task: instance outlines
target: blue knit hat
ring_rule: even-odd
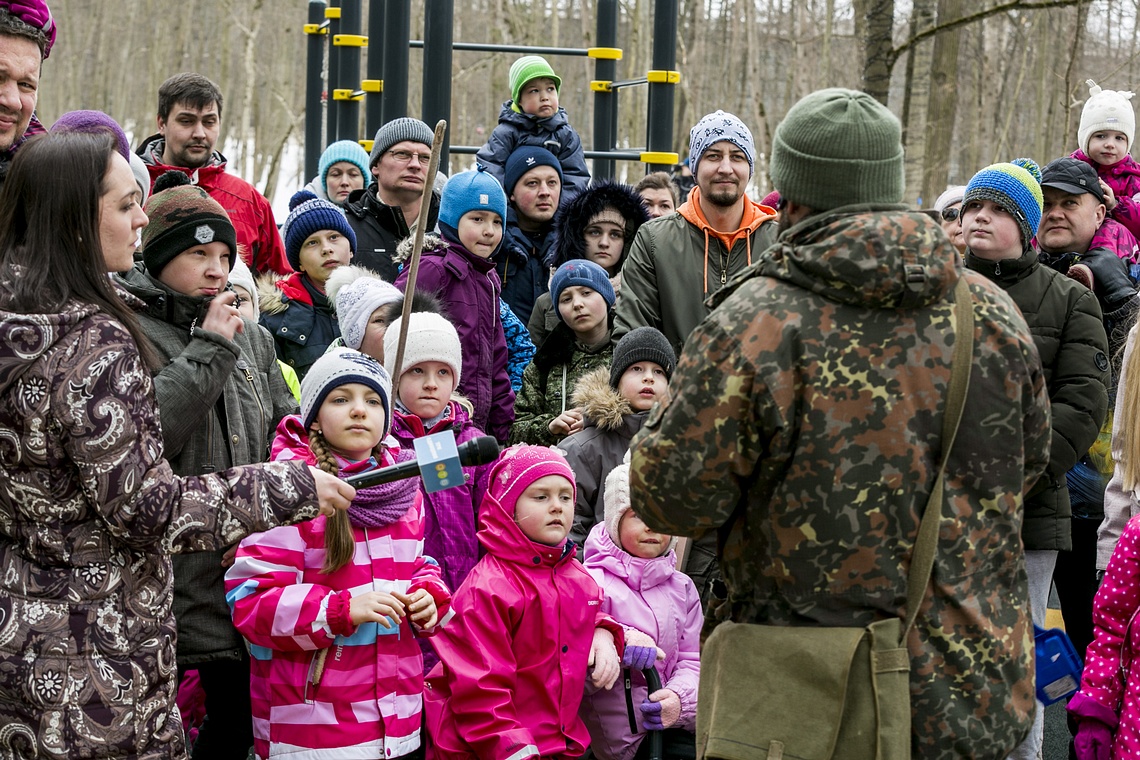
[[[1030,159],[1016,159],[1012,162],[993,164],[979,171],[968,183],[962,205],[965,209],[973,200],[989,200],[1013,214],[1017,221],[1021,232],[1023,246],[1028,246],[1031,240],[1037,233],[1043,209],[1043,196],[1040,184],[1041,174],[1037,164]]]
[[[501,186],[490,174],[481,169],[459,173],[449,179],[444,189],[441,199],[438,220],[442,224],[457,230],[460,219],[466,214],[475,210],[487,210],[498,214],[505,225],[507,208],[506,197]]]
[[[331,350],[320,356],[312,365],[301,382],[301,415],[305,429],[309,429],[327,395],[338,387],[358,382],[373,390],[381,397],[386,416],[383,436],[387,436],[390,429],[392,413],[391,394],[392,382],[390,376],[383,366],[372,357],[353,349],[341,348]]]
[[[288,261],[295,271],[300,271],[300,254],[302,245],[310,235],[323,230],[336,230],[349,240],[351,252],[355,253],[357,243],[356,236],[343,211],[335,204],[330,201],[318,198],[311,191],[301,190],[294,194],[290,200],[290,212],[282,227]]]
[[[327,192],[326,176],[333,164],[340,162],[348,162],[358,166],[365,180],[365,185],[369,185],[369,155],[357,142],[349,140],[340,140],[329,145],[322,154],[319,160],[318,177],[322,187]]]
[[[505,165],[505,176],[504,187],[507,195],[512,194],[515,186],[524,174],[538,166],[549,166],[555,169],[558,174],[560,182],[564,182],[562,168],[557,158],[547,149],[535,146],[525,145],[516,149],[508,158]]]
[[[564,289],[571,286],[582,286],[587,287],[599,293],[606,302],[608,307],[612,308],[616,300],[616,295],[607,273],[602,267],[586,259],[575,259],[565,263],[556,270],[551,281],[550,288],[552,303],[561,320],[561,312],[558,307],[560,296]]]

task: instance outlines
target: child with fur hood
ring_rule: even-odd
[[[462,354],[458,335],[453,325],[440,314],[411,313],[402,367],[395,365],[402,320],[399,316],[390,326],[384,340],[385,367],[394,379],[393,418],[391,432],[403,451],[414,451],[414,439],[449,430],[453,432],[457,445],[485,435],[470,419],[470,403],[456,392],[462,373]],[[486,490],[492,464],[463,467],[465,484],[432,493],[422,492],[425,509],[424,552],[439,563],[443,579],[448,588],[458,589],[479,559],[475,517]],[[425,673],[439,660],[425,642],[421,646],[424,652]]]
[[[514,425],[511,431],[511,442],[551,445],[582,428],[581,411],[568,406],[570,393],[579,379],[591,370],[609,365],[614,350],[610,339],[615,295],[605,271],[599,266],[587,260],[573,260],[560,267],[551,281],[551,289],[561,322],[542,344],[524,373],[522,390],[516,399]]]
[[[585,566],[604,592],[602,609],[624,627],[628,649],[648,636],[659,649],[656,665],[663,688],[649,694],[642,671],[650,662],[635,662],[627,678],[632,687],[631,699],[620,688],[609,691],[588,688],[579,712],[590,733],[592,753],[601,760],[630,760],[637,757],[647,729],[664,731],[665,756],[693,757],[695,753],[695,726],[700,665],[699,654],[703,615],[696,587],[690,578],[676,569],[675,538],[651,531],[631,508],[628,457],[606,478],[605,519],[592,528],[586,541]]]
[[[560,210],[554,222],[555,242],[545,263],[552,273],[566,262],[577,259],[588,259],[605,269],[618,296],[620,289],[620,270],[638,229],[650,218],[643,201],[632,187],[618,182],[603,180],[592,183],[589,188]],[[548,291],[538,297],[527,326],[534,344],[538,346],[561,321]]]
[[[640,430],[654,402],[668,399],[668,385],[676,365],[676,357],[671,345],[658,329],[646,326],[631,331],[618,342],[609,368],[599,368],[583,376],[575,387],[571,403],[583,413],[583,429],[560,442],[557,447],[563,451],[576,477],[577,491],[574,522],[570,537],[581,548],[592,527],[603,520],[604,486],[607,475],[622,462],[633,436]]]

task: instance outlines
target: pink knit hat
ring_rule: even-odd
[[[532,483],[546,476],[559,475],[569,480],[572,485],[576,499],[576,483],[574,474],[563,454],[553,447],[519,444],[503,450],[490,475],[489,494],[510,511],[513,511],[519,498]]]

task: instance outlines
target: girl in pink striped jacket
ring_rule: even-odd
[[[343,520],[321,518],[251,536],[242,542],[225,582],[235,625],[251,644],[251,688],[256,756],[261,759],[288,756],[316,760],[347,757],[395,759],[419,749],[423,682],[421,652],[415,638],[433,633],[450,617],[450,594],[433,559],[423,555],[424,512],[416,478],[359,490]],[[391,380],[375,359],[346,348],[320,356],[303,380],[301,418],[282,422],[274,445],[275,459],[306,459],[330,471],[351,474],[393,464],[402,457],[388,434],[391,416]]]

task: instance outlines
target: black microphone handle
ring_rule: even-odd
[[[356,489],[370,487],[420,475],[419,463],[414,459],[405,462],[364,473],[359,473],[345,477],[344,481]],[[457,447],[461,465],[466,466],[485,464],[496,459],[500,448],[492,436],[482,436],[466,442]]]

